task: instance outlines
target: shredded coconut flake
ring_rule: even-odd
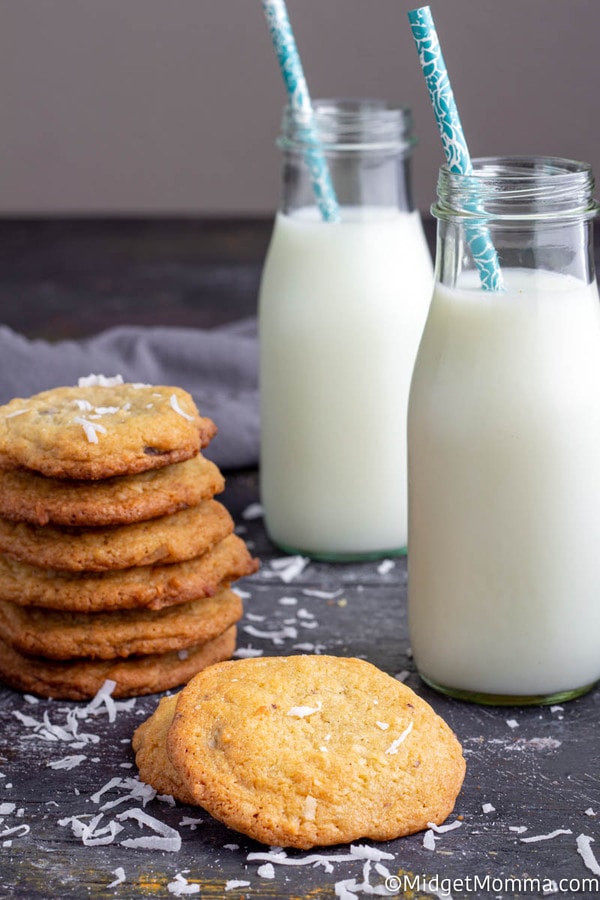
[[[70,825],[73,833],[75,837],[80,838],[84,846],[98,846],[107,845],[113,843],[115,837],[123,830],[123,826],[111,820],[107,825],[99,827],[101,822],[104,818],[102,812],[91,818],[89,822],[82,821],[91,817],[87,815],[74,816],[58,820],[58,825],[64,827]]]
[[[251,625],[247,625],[242,627],[244,631],[253,637],[269,639],[276,645],[282,644],[286,638],[296,638],[298,634],[297,630],[294,626],[286,625],[281,629],[274,631],[265,631],[257,628]]]
[[[118,777],[113,777],[90,798],[94,803],[99,803],[104,794],[116,788],[124,789],[128,792],[114,800],[108,801],[99,807],[102,812],[113,808],[121,804],[132,800],[141,801],[144,806],[151,800],[158,796],[156,790],[149,785],[131,777],[122,779]]]
[[[250,881],[233,879],[226,882],[225,887],[225,891],[229,891],[240,888],[250,886],[251,882]]]
[[[177,396],[173,393],[170,397],[170,405],[175,412],[187,420],[194,421],[194,416],[187,413],[180,407]]]
[[[257,874],[261,877],[267,879],[274,879],[275,875],[275,871],[272,863],[267,863],[257,868]]]
[[[302,652],[313,653],[316,655],[320,655],[327,647],[323,644],[308,642],[301,642],[303,643],[293,644],[294,649],[301,650]]]
[[[385,559],[378,565],[377,570],[379,575],[385,575],[389,573],[395,566],[395,562],[389,559]]]
[[[554,839],[556,837],[562,834],[570,834],[573,832],[569,829],[558,829],[547,834],[537,835],[532,836],[524,838],[520,838],[520,841],[526,843],[531,843]]]
[[[30,411],[29,408],[24,408],[15,411],[6,415],[5,416],[6,419],[11,419],[11,418],[19,416]]]
[[[109,414],[114,414],[120,411],[121,408],[117,406],[110,406],[106,407],[95,407],[94,411],[96,415],[101,416]],[[128,403],[124,409],[128,408],[130,405]]]
[[[253,658],[262,656],[265,652],[261,649],[253,648],[250,646],[243,648],[244,647],[239,647],[234,651],[233,656],[237,658]]]
[[[10,835],[15,835],[17,834],[22,837],[28,834],[31,830],[29,825],[24,823],[19,825],[12,827],[7,828],[0,832],[0,837],[6,837]]]
[[[123,701],[114,701],[110,695],[115,686],[115,681],[106,680],[90,703],[83,707],[66,708],[66,725],[61,726],[51,722],[47,710],[44,714],[41,721],[31,716],[22,713],[18,710],[14,710],[13,714],[26,727],[32,729],[33,733],[25,738],[35,738],[53,742],[64,741],[74,748],[79,748],[91,743],[98,743],[100,739],[96,734],[79,732],[79,720],[86,720],[92,715],[107,712],[110,722],[114,722],[118,709],[131,709],[135,704],[135,699]]]
[[[246,520],[250,520],[255,519],[262,517],[264,513],[263,506],[259,503],[252,503],[245,508],[241,514],[241,517]]]
[[[485,814],[489,814],[495,811],[495,807],[490,803],[484,803],[482,806],[482,812]]]
[[[55,761],[50,762],[46,765],[51,768],[57,770],[70,770],[76,767],[86,760],[88,756],[79,754],[81,755],[71,755]]]
[[[429,829],[425,833],[422,844],[424,849],[434,851],[436,847],[435,836],[433,830]]]
[[[588,835],[580,834],[576,839],[577,851],[582,858],[586,867],[596,875],[600,875],[600,865],[590,845],[594,842],[594,838]]]
[[[278,577],[285,583],[289,583],[300,575],[309,562],[308,558],[300,556],[291,556],[272,560],[270,564],[272,572],[266,571],[262,573],[268,577],[270,575]]]
[[[439,825],[431,822],[427,823],[428,828],[437,834],[443,834],[449,831],[454,830],[462,826],[462,822],[457,819],[455,821],[449,824]]]
[[[90,374],[90,375],[78,378],[78,387],[85,387],[92,386],[111,387],[125,383],[122,376],[118,374],[119,375],[108,377],[101,374]]]
[[[316,816],[317,802],[316,798],[308,794],[305,799],[303,812],[304,818],[308,821],[314,821]]]
[[[391,745],[385,751],[386,755],[393,755],[397,753],[400,746],[408,736],[413,729],[413,725],[412,720],[409,724],[397,739],[393,741]]]
[[[102,433],[106,433],[106,428],[99,424],[90,421],[78,416],[72,420],[77,424],[81,425],[83,427],[87,440],[91,443],[98,443],[98,432]]]
[[[117,815],[117,819],[121,821],[132,818],[141,825],[147,826],[157,834],[120,841],[121,845],[130,848],[139,848],[159,850],[170,852],[178,852],[181,847],[181,836],[176,830],[138,808],[134,808]]]
[[[312,597],[320,599],[333,599],[339,596],[343,593],[343,589],[339,589],[334,591],[327,591],[314,589],[305,588],[307,589],[302,589],[302,593],[306,596]]]
[[[316,707],[302,706],[297,706],[293,707],[287,712],[287,716],[302,718],[307,717],[315,713],[320,711],[322,708],[322,702],[318,700],[318,704]]]
[[[180,826],[185,827],[185,826],[189,827],[193,830],[195,830],[199,824],[203,824],[204,820],[200,818],[196,818],[187,816],[183,816],[179,824]]]
[[[190,883],[181,873],[177,873],[173,881],[167,884],[167,888],[169,892],[177,896],[196,894],[200,893],[200,885],[197,883]]]
[[[124,883],[126,879],[126,875],[124,869],[121,867],[116,868],[118,869],[113,870],[112,874],[115,875],[115,880],[109,884],[108,883],[108,888],[116,887],[120,884]]]

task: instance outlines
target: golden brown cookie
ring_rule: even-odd
[[[179,775],[169,760],[166,750],[167,732],[173,720],[178,694],[161,698],[155,712],[137,728],[133,735],[132,744],[141,780],[152,787],[161,795],[170,795],[183,804],[194,804],[194,798],[184,786]]]
[[[0,601],[0,637],[22,653],[63,660],[84,656],[93,659],[106,659],[163,653],[202,644],[215,638],[241,618],[243,610],[239,595],[224,587],[215,595],[157,611],[143,610],[129,610],[87,614],[18,606],[5,601]]]
[[[105,384],[54,388],[26,399],[16,398],[0,408],[0,468],[27,467],[50,477],[84,479],[97,479],[140,472],[188,459],[209,443],[217,429],[211,419],[201,418],[190,394],[178,387],[112,383],[112,378]]]
[[[67,662],[50,660],[20,653],[0,639],[0,679],[11,687],[47,698],[77,700],[93,698],[106,679],[116,681],[116,686],[112,694],[116,699],[165,691],[182,685],[203,668],[229,658],[235,649],[236,637],[236,626],[232,626],[217,638],[197,647],[165,654],[130,657],[124,660],[95,660],[79,659]]]
[[[0,516],[13,521],[23,521],[42,526],[48,523],[71,526],[101,526],[131,523],[170,514],[178,510],[194,506],[222,491],[224,487],[224,479],[216,465],[200,455],[189,460],[130,476],[120,476],[94,481],[68,480],[47,477],[28,469],[0,470]]]
[[[162,517],[128,525],[94,528],[50,526],[38,526],[0,519],[0,551],[21,561],[44,568],[91,572],[170,563],[192,558],[206,552],[233,530],[233,522],[227,510],[217,500],[205,500],[197,506]]]
[[[24,606],[33,606],[66,611],[94,613],[119,609],[148,608],[157,610],[167,606],[213,595],[221,584],[226,584],[253,573],[258,569],[258,560],[251,557],[243,541],[236,535],[230,534],[205,553],[189,560],[167,565],[145,566],[99,572],[69,572],[37,567],[0,554],[0,598]]]
[[[181,691],[167,741],[168,756],[195,801],[223,823],[266,844],[301,848],[342,843],[359,839],[388,840],[424,829],[430,823],[441,824],[452,811],[466,771],[459,742],[444,721],[409,688],[365,661],[318,655],[243,659],[205,669]]]

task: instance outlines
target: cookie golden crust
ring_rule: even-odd
[[[183,804],[194,805],[194,798],[185,787],[177,771],[170,762],[166,752],[167,733],[174,716],[178,695],[176,694],[161,699],[154,713],[137,728],[131,740],[141,780],[152,787],[161,795],[170,795]]]
[[[81,659],[66,662],[49,660],[20,653],[10,645],[0,639],[0,679],[10,687],[48,698],[72,700],[84,700],[93,698],[106,679],[114,680],[117,684],[112,694],[115,698],[124,698],[162,692],[183,685],[204,668],[231,657],[236,644],[236,626],[234,625],[217,638],[195,648],[163,654],[131,657],[124,660],[101,661]]]
[[[127,525],[98,528],[75,528],[56,526],[37,526],[0,519],[0,551],[23,562],[45,568],[93,572],[157,564],[166,564],[192,558],[203,554],[233,531],[233,522],[227,510],[217,500],[202,501],[198,506],[155,519]]]
[[[222,491],[224,487],[224,479],[216,465],[199,455],[189,460],[130,476],[119,476],[91,482],[87,481],[50,478],[26,469],[0,470],[0,517],[15,521],[22,521],[41,526],[51,523],[66,526],[103,526],[131,523],[167,515],[182,509],[192,507]]]
[[[66,660],[83,656],[93,659],[106,659],[163,653],[199,645],[215,638],[241,618],[243,610],[239,596],[229,589],[224,588],[215,595],[158,611],[134,610],[87,614],[54,611],[32,607],[26,608],[0,600],[0,637],[20,652],[52,659]]]
[[[210,442],[217,429],[210,419],[201,417],[190,394],[178,387],[126,384],[61,387],[43,392],[26,399],[16,398],[0,408],[0,467],[9,469],[21,467],[32,469],[50,477],[94,480],[146,471],[191,458]]]
[[[410,689],[363,660],[323,656],[298,656],[245,659],[214,666],[193,678],[181,692],[167,739],[168,756],[195,802],[230,827],[266,844],[306,849],[315,846],[349,842],[361,838],[388,840],[424,829],[430,823],[441,824],[451,812],[465,775],[465,764],[459,742],[444,721]]]
[[[236,535],[230,534],[210,550],[200,556],[182,562],[161,566],[143,566],[92,573],[84,571],[72,572],[42,568],[30,565],[0,554],[0,598],[15,604],[67,611],[89,613],[138,608],[158,609],[212,595],[223,585],[253,573],[258,569],[258,560],[251,557],[243,541]]]

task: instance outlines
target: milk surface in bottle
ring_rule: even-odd
[[[262,278],[259,308],[261,414],[261,494],[267,528],[274,542],[286,550],[331,559],[375,557],[404,550],[407,538],[406,417],[411,374],[430,299],[433,280],[431,261],[419,214],[411,209],[406,165],[410,144],[408,112],[375,104],[316,105],[328,127],[320,131],[339,199],[339,221],[324,222],[308,190],[300,191],[278,212]],[[302,146],[293,141],[285,144],[284,184],[302,185]],[[381,131],[375,148],[372,130],[378,121]]]
[[[600,369],[600,304],[589,250],[592,204],[590,167],[564,160],[518,160],[481,163],[481,204],[486,204],[486,171],[516,200],[495,201],[489,230],[502,264],[503,292],[483,291],[478,273],[468,264],[464,228],[454,217],[447,180],[440,185],[437,282],[412,381],[409,412],[409,623],[411,644],[419,672],[432,685],[458,697],[494,703],[556,702],[579,694],[600,679]],[[536,189],[535,207],[525,212],[526,192]],[[561,178],[560,205],[552,216],[557,179]],[[565,200],[566,187],[573,193],[570,209]]]

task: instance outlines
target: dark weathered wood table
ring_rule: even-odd
[[[261,571],[237,586],[245,592],[245,615],[238,634],[240,652],[274,654],[309,652],[359,656],[400,677],[433,705],[455,730],[463,744],[468,764],[466,781],[446,831],[423,833],[385,844],[367,842],[311,853],[290,852],[284,857],[229,830],[198,809],[177,805],[144,789],[137,778],[130,741],[133,730],[156,706],[157,696],[93,705],[45,701],[0,688],[0,898],[124,898],[191,896],[219,898],[398,897],[593,897],[600,893],[600,829],[599,740],[600,690],[563,706],[520,709],[478,707],[437,696],[420,682],[411,660],[406,623],[406,560],[340,565],[301,561],[296,567],[270,544],[255,506],[260,497],[256,470],[229,472],[223,500],[262,563]],[[86,336],[113,324],[170,324],[208,327],[254,313],[261,265],[269,235],[269,222],[118,221],[16,222],[0,221],[0,321],[30,336],[53,338]]]

